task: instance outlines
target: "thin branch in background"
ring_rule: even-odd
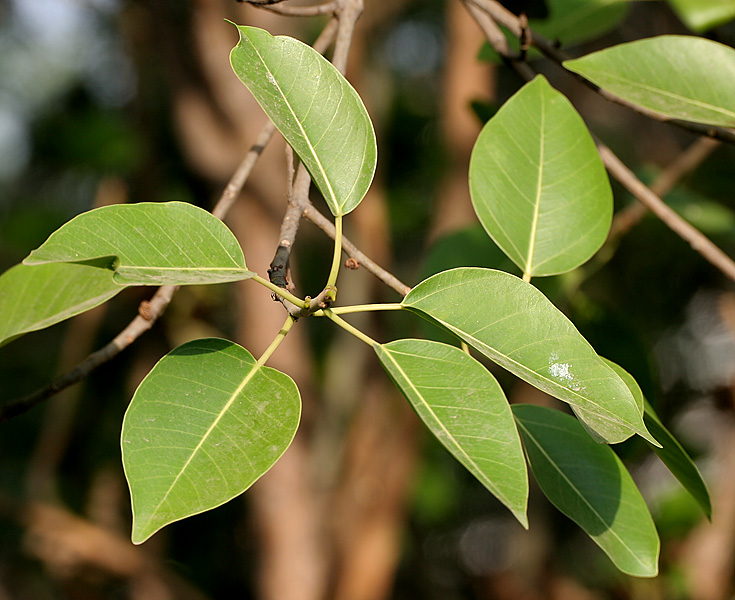
[[[721,143],[710,138],[700,137],[682,152],[658,175],[650,187],[651,191],[663,199],[681,179],[696,169]],[[616,213],[613,220],[606,244],[614,243],[638,223],[648,212],[647,206],[637,201]]]
[[[556,64],[563,68],[563,62],[571,58],[554,43],[528,28],[524,28],[521,18],[515,15],[495,0],[461,0],[469,8],[473,6],[481,10],[490,17],[498,24],[506,28],[516,37],[520,39],[525,35],[529,37],[531,45],[535,47]],[[604,99],[623,106],[651,119],[671,124],[696,134],[735,144],[735,130],[727,128],[669,118],[656,112],[628,101],[600,87],[578,74],[565,70]],[[488,38],[492,45],[493,40]]]
[[[411,288],[402,282],[391,273],[381,267],[362,252],[347,238],[343,235],[342,240],[342,247],[346,253],[362,267],[372,274],[382,282],[402,296],[407,295]],[[334,239],[335,235],[335,227],[331,220],[323,215],[310,203],[304,210],[303,216],[314,224],[331,238]]]
[[[690,244],[692,248],[729,278],[735,282],[735,262],[703,234],[681,217],[650,189],[638,179],[635,175],[607,146],[598,142],[598,150],[603,162],[610,173],[616,179],[632,194],[674,232]]]
[[[655,193],[639,180],[631,170],[606,146],[598,141],[598,150],[602,160],[611,175],[615,178],[644,205],[672,230],[690,244],[692,248],[729,278],[735,281],[735,262],[698,230],[682,218]],[[472,15],[477,18],[479,14],[477,8],[482,7],[486,15],[493,21],[498,13],[504,20],[497,23],[509,28],[515,34],[522,35],[522,22],[494,0],[462,0]],[[524,80],[528,80],[530,67],[511,56],[505,56],[518,71]],[[478,18],[478,24],[484,29],[490,27],[486,18]],[[490,31],[491,35],[487,35],[488,41],[492,43],[497,37]],[[505,46],[499,44],[494,49],[500,53]]]
[[[245,158],[238,167],[225,188],[220,198],[212,210],[212,214],[222,221],[238,197],[254,166],[260,155],[272,138],[275,132],[275,127],[272,122],[268,121],[262,128],[255,141]]]
[[[24,397],[8,402],[0,407],[0,423],[24,413],[68,387],[84,379],[95,369],[116,356],[152,327],[155,322],[164,312],[179,286],[160,286],[149,301],[142,302],[138,314],[115,338],[102,348],[91,354],[73,369],[56,378],[48,385]],[[234,174],[212,212],[218,218],[223,218],[234,200],[239,195],[257,160],[276,130],[269,121],[262,129],[255,142]]]
[[[277,6],[270,4],[265,4],[251,3],[252,5],[283,16],[302,17],[309,17],[333,13],[337,10],[338,1],[334,1],[319,5],[303,7]]]

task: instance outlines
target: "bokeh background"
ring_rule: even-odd
[[[236,340],[258,356],[282,324],[283,308],[253,282],[182,289],[152,331],[80,384],[0,427],[0,600],[257,598],[266,600],[665,599],[724,600],[733,596],[735,539],[735,286],[653,217],[631,208],[633,200],[615,184],[616,208],[631,218],[601,254],[573,274],[537,282],[600,352],[632,372],[664,420],[695,458],[712,492],[714,515],[711,524],[653,454],[635,440],[617,447],[644,493],[662,537],[661,576],[640,581],[618,573],[603,553],[532,486],[528,533],[426,433],[363,343],[315,319],[298,324],[270,362],[296,379],[306,405],[300,433],[282,461],[242,496],[211,512],[169,526],[139,548],[129,543],[129,499],[120,462],[119,432],[124,411],[139,381],[166,351],[195,337],[218,336]],[[64,222],[82,211],[109,203],[182,200],[210,209],[266,119],[229,67],[228,54],[238,37],[225,18],[314,41],[326,18],[287,18],[228,0],[0,0],[0,272],[18,262]],[[375,183],[362,205],[346,220],[347,234],[361,249],[410,285],[439,270],[466,264],[514,270],[475,222],[466,185],[469,154],[482,124],[522,83],[484,48],[481,33],[458,0],[366,0],[350,57],[348,76],[363,97],[378,132],[379,165]],[[0,402],[10,401],[41,387],[114,337],[153,290],[134,287],[94,311],[0,347]],[[646,181],[652,181],[697,140],[692,135],[606,103],[551,64],[535,58],[534,65],[571,98],[592,129]],[[735,148],[712,146],[665,198],[733,257],[735,253]],[[285,205],[285,157],[282,139],[272,142],[226,221],[242,242],[249,267],[264,275],[272,258]],[[599,35],[570,48],[575,55],[646,36],[692,33],[672,7],[680,2],[624,2]],[[295,281],[302,295],[320,290],[331,260],[331,243],[316,227],[303,223],[292,258]],[[387,313],[354,318],[354,322],[381,341],[416,335],[440,335],[408,316]],[[397,296],[362,269],[341,274],[340,304],[398,300]],[[553,403],[542,393],[497,371],[511,402]],[[726,20],[702,33],[729,46],[735,43],[735,27]],[[505,3],[543,20],[550,9],[542,1]]]

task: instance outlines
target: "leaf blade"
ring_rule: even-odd
[[[575,59],[563,62],[565,67],[624,99],[662,114],[666,117],[728,127],[735,127],[735,50],[722,44],[701,38],[688,36],[660,36],[622,44]]]
[[[417,285],[403,300],[403,306],[418,312],[451,331],[495,362],[536,387],[572,405],[594,412],[602,424],[606,421],[612,424],[610,435],[617,435],[620,424],[656,444],[646,429],[631,393],[620,378],[606,365],[568,319],[534,287],[509,274],[488,269],[460,268],[437,274]],[[608,439],[606,428],[600,427],[595,430],[604,439]]]
[[[140,544],[167,524],[218,507],[243,492],[272,466],[289,446],[297,430],[301,409],[300,396],[295,384],[287,375],[258,364],[247,350],[229,341],[210,338],[184,344],[162,358],[139,386],[124,417],[121,439],[124,471],[129,484],[133,509],[133,543]]]
[[[652,446],[653,450],[674,476],[696,501],[701,508],[708,520],[712,521],[712,508],[710,496],[705,483],[700,473],[692,459],[678,441],[663,424],[650,403],[646,399],[645,406],[644,421],[647,427],[661,444],[661,448]]]
[[[517,420],[531,468],[543,492],[561,512],[576,522],[610,558],[621,571],[637,577],[655,577],[658,571],[659,538],[647,507],[635,484],[620,460],[609,446],[595,444],[582,427],[570,416],[548,408],[528,405],[514,405],[512,409]]]
[[[62,262],[75,263],[98,261],[99,265],[114,269],[114,281],[121,285],[179,285],[213,283],[242,280],[254,276],[247,269],[242,251],[235,237],[225,225],[210,213],[190,204],[179,202],[169,202],[105,206],[80,214],[57,230],[24,260],[25,265],[37,265]]]
[[[572,270],[590,258],[605,241],[612,219],[612,193],[606,173],[593,141],[583,121],[566,98],[551,87],[543,76],[537,76],[504,104],[495,116],[486,123],[476,141],[471,157],[469,175],[471,198],[478,218],[490,236],[527,276],[548,276]]]
[[[13,267],[0,276],[0,346],[26,333],[45,328],[100,305],[120,292],[124,287],[115,283],[111,271],[81,264],[56,263],[33,266],[20,264]]]
[[[377,161],[377,146],[372,123],[362,101],[354,89],[333,65],[308,45],[286,36],[273,36],[258,27],[236,26],[241,38],[229,56],[232,68],[299,156],[325,199],[333,215],[340,216],[348,213],[360,203],[372,181]]]
[[[421,419],[448,451],[509,509],[524,527],[528,526],[526,511],[528,492],[528,478],[519,436],[509,406],[497,381],[479,362],[455,347],[432,341],[407,339],[374,346],[375,351],[382,365],[407,398]]]

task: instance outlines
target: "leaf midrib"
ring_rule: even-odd
[[[157,515],[160,508],[164,504],[186,470],[201,449],[208,438],[228,411],[234,402],[245,387],[253,378],[262,367],[258,362],[252,364],[252,369],[243,379],[241,383],[231,395],[210,426],[203,435],[202,438],[192,451],[190,455],[176,476],[161,500],[151,512],[151,518],[147,521],[150,523],[153,516]]]
[[[518,426],[524,430],[529,438],[548,462],[589,509],[592,513],[599,521],[620,543],[630,554],[644,569],[649,566],[641,560],[617,533],[607,524],[599,513],[581,492],[566,475],[552,458],[544,449],[524,424],[521,419],[516,419]]]
[[[278,81],[266,62],[263,56],[250,38],[246,36],[244,36],[250,44],[253,50],[260,60],[270,77],[268,82],[275,86],[289,110],[297,126],[301,133],[326,185],[330,196],[329,200],[331,200],[338,209],[342,212],[343,208],[339,203],[328,176],[317,153],[300,121],[286,95],[283,91]]]
[[[430,415],[445,433],[448,439],[452,441],[453,445],[466,459],[471,466],[475,469],[475,473],[492,492],[500,499],[504,495],[497,487],[484,473],[479,466],[457,441],[454,435],[445,426],[433,410],[422,394],[392,355],[390,350],[382,346],[382,349],[406,382],[414,392]],[[514,514],[518,515],[518,510],[510,506],[507,502],[503,502]]]
[[[684,103],[722,115],[735,119],[735,112],[729,111],[723,107],[711,104],[659,88],[617,75],[600,69],[598,73],[603,76],[607,77],[621,83],[666,97],[680,101]],[[663,109],[657,108],[655,110],[661,112],[670,112]]]
[[[540,128],[539,168],[537,182],[536,195],[531,225],[529,245],[529,251],[524,272],[523,274],[532,275],[538,225],[543,184],[545,144],[544,143],[545,131],[546,109],[543,89],[541,89]]]

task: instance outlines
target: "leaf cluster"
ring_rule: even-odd
[[[488,121],[477,140],[469,166],[469,185],[475,212],[486,233],[522,272],[522,278],[499,270],[464,267],[444,271],[417,284],[398,305],[336,306],[337,279],[342,247],[341,222],[364,198],[375,172],[377,149],[372,123],[360,97],[337,69],[312,48],[289,37],[274,37],[258,28],[238,26],[240,41],[231,53],[232,68],[291,146],[325,200],[336,222],[333,268],[318,302],[293,294],[248,270],[239,241],[219,219],[195,206],[177,202],[103,207],[80,215],[57,230],[22,263],[0,276],[0,344],[101,305],[127,286],[171,286],[253,280],[296,307],[261,358],[228,340],[208,338],[183,344],[162,358],[138,387],[122,424],[121,449],[133,506],[133,542],[142,543],[167,524],[215,508],[243,492],[272,467],[289,446],[299,426],[301,399],[293,379],[265,364],[300,316],[330,320],[368,344],[425,425],[449,452],[527,527],[528,464],[545,495],[560,511],[575,521],[625,573],[648,578],[658,572],[659,538],[639,490],[611,446],[638,434],[655,451],[710,516],[708,492],[693,462],[646,402],[635,380],[620,367],[602,358],[568,319],[531,281],[535,278],[571,272],[589,260],[605,243],[613,214],[612,191],[595,142],[572,104],[541,75],[528,82]],[[701,38],[666,36],[621,45],[566,62],[565,67],[621,98],[670,118],[726,127],[735,126],[733,77],[713,77],[706,65],[715,60],[721,72],[735,74],[735,51]],[[368,310],[403,310],[433,322],[462,341],[457,346],[418,338],[379,343],[345,321],[341,315]],[[568,404],[576,417],[545,407],[509,404],[493,374],[476,356],[489,360],[538,389]]]

